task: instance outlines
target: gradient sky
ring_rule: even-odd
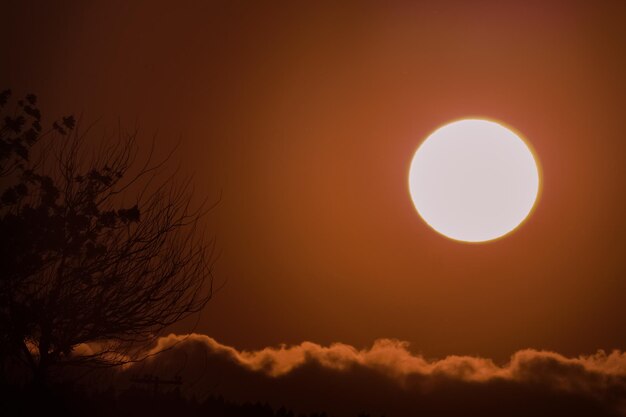
[[[155,135],[162,151],[181,141],[179,156],[187,173],[194,173],[198,197],[223,198],[210,217],[210,230],[223,254],[214,268],[218,282],[227,282],[205,309],[195,330],[240,349],[254,349],[280,343],[339,342],[368,347],[376,338],[391,337],[411,342],[412,349],[432,358],[450,354],[475,354],[502,359],[521,348],[548,349],[571,355],[626,347],[626,258],[626,139],[626,78],[626,3],[473,1],[409,2],[262,2],[60,1],[7,0],[0,11],[0,88],[11,87],[17,95],[36,92],[47,120],[72,112],[110,132],[118,125],[139,128],[146,143]],[[441,124],[464,117],[485,117],[505,122],[522,133],[534,147],[541,164],[543,190],[533,215],[514,234],[493,243],[474,245],[451,241],[432,231],[416,214],[408,194],[407,177],[411,157],[422,140]]]

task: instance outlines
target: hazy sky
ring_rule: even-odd
[[[47,119],[74,112],[86,121],[98,121],[95,131],[138,125],[146,142],[155,135],[163,151],[181,140],[179,155],[184,171],[195,174],[196,193],[214,199],[222,192],[222,200],[209,219],[222,255],[215,267],[216,280],[227,283],[209,304],[195,330],[240,349],[306,341],[369,346],[375,338],[397,338],[411,342],[411,349],[432,358],[454,353],[505,358],[520,348],[552,349],[568,355],[626,347],[626,234],[626,119],[624,115],[626,92],[626,3],[467,1],[413,2],[272,2],[58,1],[7,0],[0,14],[0,88],[11,87],[16,94],[37,93]],[[541,163],[543,190],[534,214],[518,231],[499,241],[480,245],[460,244],[435,233],[419,219],[410,200],[406,178],[414,150],[431,131],[449,120],[480,116],[503,121],[520,131],[533,146]]]

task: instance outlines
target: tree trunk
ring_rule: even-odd
[[[49,352],[50,344],[50,335],[49,326],[45,325],[42,328],[42,333],[39,342],[38,351],[39,349],[39,359],[36,363],[33,373],[33,385],[36,390],[45,390],[48,383],[48,374],[50,363],[50,356]]]

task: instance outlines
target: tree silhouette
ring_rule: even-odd
[[[90,130],[80,131],[73,117],[65,117],[43,132],[36,96],[28,95],[9,113],[10,91],[0,93],[1,126],[0,131],[0,229],[1,243],[0,272],[0,353],[3,366],[18,361],[26,365],[36,383],[44,383],[52,366],[63,364],[88,363],[107,366],[124,363],[131,359],[130,353],[137,344],[152,341],[160,330],[202,309],[212,295],[211,261],[214,245],[199,229],[199,220],[211,208],[202,203],[197,210],[191,207],[192,190],[190,179],[179,181],[176,174],[164,175],[171,153],[159,162],[153,162],[154,146],[140,159],[135,132],[101,140],[98,146],[90,140]]]

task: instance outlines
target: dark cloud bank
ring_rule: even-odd
[[[125,379],[132,375],[151,373],[164,377],[181,375],[184,381],[183,392],[197,396],[220,395],[231,401],[266,401],[276,407],[284,406],[300,412],[326,411],[332,415],[353,416],[362,411],[375,415],[398,416],[500,416],[505,417],[528,416],[626,416],[626,353],[615,351],[609,354],[600,351],[593,355],[570,358],[548,351],[524,350],[516,352],[507,364],[499,365],[488,359],[465,356],[452,356],[438,360],[428,360],[409,351],[407,343],[389,339],[377,340],[371,348],[363,350],[339,343],[326,347],[308,342],[295,346],[272,348],[249,352],[242,351],[220,344],[208,336],[192,334],[188,335],[170,335],[160,339],[153,351],[168,350],[141,363],[126,366],[118,377]]]

